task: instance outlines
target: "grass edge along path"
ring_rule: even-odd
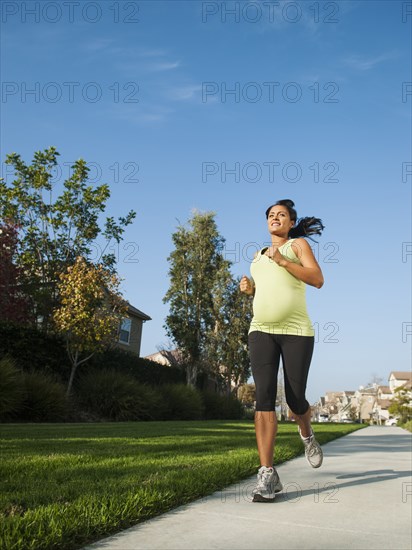
[[[225,421],[201,421],[134,422],[86,424],[0,424],[1,438],[0,547],[5,550],[48,549],[74,550],[105,537],[239,482],[255,474],[259,465],[253,420]],[[304,449],[298,437],[296,423],[279,423],[274,464],[279,464],[302,454]],[[318,441],[323,444],[366,426],[357,424],[325,424],[313,425]]]

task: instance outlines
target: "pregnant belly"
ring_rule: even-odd
[[[297,306],[296,301],[296,295],[293,290],[285,289],[284,291],[276,293],[276,296],[263,295],[257,291],[253,303],[253,311],[255,319],[263,323],[273,323],[285,321],[289,317],[292,315]]]

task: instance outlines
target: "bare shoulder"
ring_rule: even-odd
[[[310,247],[305,238],[295,238],[291,244],[292,249],[295,253],[298,258],[300,259],[303,253],[309,251],[307,250],[311,248]]]
[[[296,255],[305,267],[311,267],[317,263],[311,247],[305,238],[297,238],[292,242],[291,246]]]

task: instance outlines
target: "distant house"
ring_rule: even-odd
[[[140,352],[141,344],[143,323],[152,318],[130,304],[128,304],[127,315],[122,321],[120,328],[118,341],[116,343],[116,347],[134,353],[140,357]]]
[[[161,350],[157,352],[146,356],[145,358],[163,365],[168,366],[178,366],[182,363],[183,359],[182,353],[178,350]]]
[[[341,392],[326,392],[326,394],[322,405],[318,412],[318,415],[333,422],[340,422],[350,420],[352,412],[351,409],[354,407],[355,391],[343,391]]]
[[[373,385],[365,388],[361,385],[355,393],[355,398],[357,402],[357,413],[358,417],[361,422],[369,421],[373,418],[373,413],[377,399],[378,385],[373,383]]]
[[[379,399],[379,398],[375,401],[372,412],[372,417],[376,420],[379,425],[383,424],[381,423],[387,424],[391,416],[388,409],[391,403],[391,399]]]
[[[367,387],[360,386],[358,390],[354,391],[328,392],[318,400],[314,407],[314,412],[313,419],[320,421],[326,421],[338,422],[350,420],[356,415],[359,422],[372,422],[380,425],[385,424],[390,424],[391,420],[391,416],[389,410],[394,394],[395,389],[401,387],[409,391],[412,406],[412,372],[406,371],[392,371],[389,376],[389,385],[385,386],[374,383]]]
[[[184,356],[180,349],[174,349],[172,350],[159,350],[158,352],[145,356],[145,358],[159,363],[166,366],[181,367],[184,363]],[[226,390],[221,388],[218,383],[216,375],[212,373],[207,373],[203,382],[203,389],[207,389],[218,392],[226,393]],[[231,385],[232,392],[236,387],[232,380]],[[225,367],[221,366],[219,370],[223,374]],[[199,373],[200,377],[201,373]]]
[[[378,388],[378,397],[379,399],[388,400],[392,399],[393,395],[393,394],[389,386],[384,386],[380,385]]]
[[[389,387],[392,393],[393,393],[395,389],[403,385],[405,388],[410,390],[412,387],[412,372],[408,371],[392,371],[389,376]]]

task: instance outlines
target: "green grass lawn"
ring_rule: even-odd
[[[216,421],[184,421],[66,424],[0,424],[1,463],[0,468],[1,489],[0,496],[0,547],[4,549],[77,549],[91,542],[220,489],[256,474],[259,465],[253,421]],[[293,423],[284,423],[279,426],[274,462],[278,464],[304,453],[297,433],[297,426]],[[320,443],[325,443],[362,427],[357,424],[318,424],[313,426]]]

